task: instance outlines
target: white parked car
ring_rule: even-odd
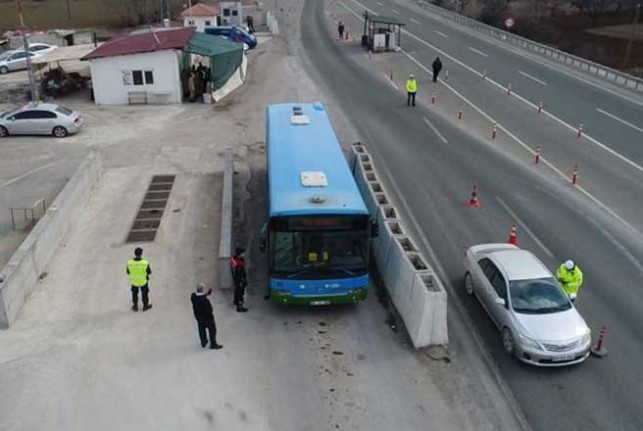
[[[5,74],[11,71],[22,70],[27,68],[27,53],[23,50],[19,50],[15,51],[10,51],[0,54],[0,74]],[[39,54],[29,53],[32,59],[40,55]]]
[[[83,121],[79,112],[72,110],[61,105],[46,103],[32,103],[18,109],[0,114],[0,138],[6,137],[10,135],[52,135],[59,138],[75,133],[81,128]]]
[[[524,362],[539,366],[560,366],[581,363],[588,357],[591,341],[591,331],[557,281],[546,267],[530,252],[509,244],[484,244],[470,247],[465,254],[465,288],[467,294],[476,296],[501,333],[504,350]]]

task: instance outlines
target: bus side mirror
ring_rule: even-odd
[[[376,220],[372,220],[370,221],[371,237],[373,238],[377,238],[379,235],[379,225],[377,221]]]
[[[266,222],[262,227],[260,235],[260,243],[259,247],[261,253],[266,251],[267,239],[266,241],[267,235],[267,231],[268,227]]]
[[[263,236],[260,240],[260,244],[259,246],[260,252],[265,252],[266,250],[266,238],[264,237]]]

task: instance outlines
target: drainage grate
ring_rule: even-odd
[[[153,177],[137,214],[134,222],[127,237],[126,242],[149,242],[154,240],[167,204],[175,179],[175,175],[158,175]]]

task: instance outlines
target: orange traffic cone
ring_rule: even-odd
[[[517,245],[517,231],[516,226],[517,225],[513,224],[511,226],[511,231],[508,239],[508,243],[513,245]]]
[[[480,202],[477,195],[477,186],[473,185],[471,196],[469,200],[467,205],[470,207],[478,207],[480,206]]]

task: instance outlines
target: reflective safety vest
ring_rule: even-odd
[[[556,277],[562,285],[563,289],[568,295],[572,293],[578,294],[578,292],[582,284],[583,280],[583,274],[579,267],[575,266],[571,271],[566,268],[564,262],[556,272]]]
[[[408,79],[406,83],[406,88],[407,92],[412,93],[416,93],[418,88],[417,83],[418,82],[414,79]]]
[[[130,259],[127,264],[127,268],[129,273],[130,282],[132,286],[140,287],[145,286],[148,282],[148,276],[147,271],[149,266],[149,262],[147,260],[143,259],[140,260]]]

